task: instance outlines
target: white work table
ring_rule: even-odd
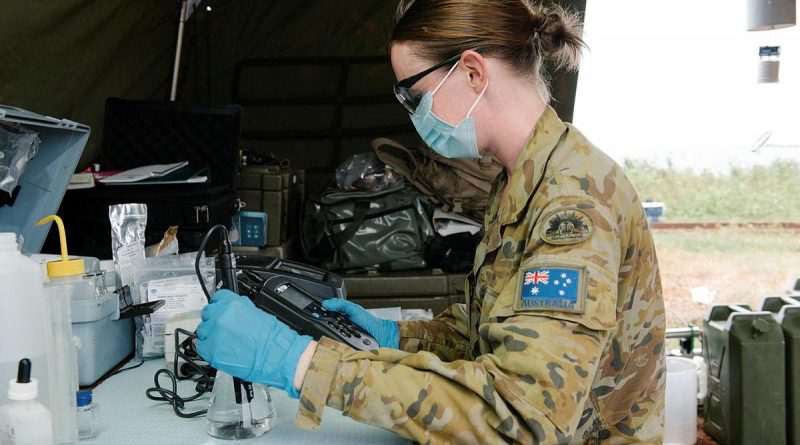
[[[163,360],[153,360],[144,363],[141,367],[123,372],[101,383],[94,391],[94,399],[99,405],[102,430],[96,438],[81,441],[82,444],[107,445],[143,444],[148,445],[203,445],[208,444],[221,445],[235,443],[213,438],[206,433],[207,425],[205,416],[189,419],[180,418],[175,415],[172,406],[164,402],[152,401],[145,396],[146,389],[153,386],[153,374],[164,364]],[[409,444],[410,442],[388,431],[356,422],[344,416],[337,410],[326,408],[321,427],[314,432],[299,429],[293,424],[299,401],[289,398],[283,391],[272,389],[270,393],[276,412],[275,426],[268,433],[260,437],[236,442],[250,444],[321,444],[329,445],[384,444]],[[179,382],[179,395],[188,397],[194,394],[194,382]],[[197,401],[187,404],[187,411],[196,411],[206,407],[210,393]],[[162,376],[162,386],[166,386],[169,380]]]

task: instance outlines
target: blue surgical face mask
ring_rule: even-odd
[[[466,117],[456,125],[449,124],[432,112],[433,97],[459,64],[457,62],[433,91],[425,93],[416,110],[411,116],[411,120],[417,131],[425,143],[437,153],[447,158],[480,158],[477,145],[477,137],[473,118],[470,115],[482,97],[488,87],[488,83],[467,113]]]

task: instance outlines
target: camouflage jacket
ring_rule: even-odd
[[[319,424],[325,404],[354,419],[387,429],[424,444],[484,444],[507,443],[536,444],[649,444],[662,442],[665,377],[664,337],[665,320],[659,273],[652,237],[638,196],[618,165],[592,145],[576,128],[561,121],[550,107],[539,120],[509,179],[503,172],[492,190],[484,226],[485,232],[467,283],[467,303],[453,306],[431,322],[401,322],[399,348],[360,352],[325,337],[319,343],[304,381],[296,424],[313,430]]]

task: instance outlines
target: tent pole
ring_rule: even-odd
[[[187,19],[188,7],[188,0],[181,0],[181,10],[179,20],[179,25],[177,39],[173,72],[170,97],[170,101],[175,101],[176,99],[178,81],[180,66],[184,28]]]

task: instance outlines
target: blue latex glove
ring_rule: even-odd
[[[242,297],[228,290],[220,290],[213,295],[211,303],[204,308],[201,315],[202,321],[196,331],[199,340],[196,347],[198,353],[213,367],[245,381],[264,384],[282,389],[295,398],[300,397],[293,385],[295,370],[300,357],[312,339],[308,336],[302,336],[271,315],[257,308],[248,298]]]
[[[344,313],[348,315],[351,321],[363,328],[378,341],[378,343],[381,347],[399,349],[399,330],[397,322],[390,320],[381,319],[371,314],[365,309],[359,305],[339,298],[323,300],[322,307],[327,310]]]

